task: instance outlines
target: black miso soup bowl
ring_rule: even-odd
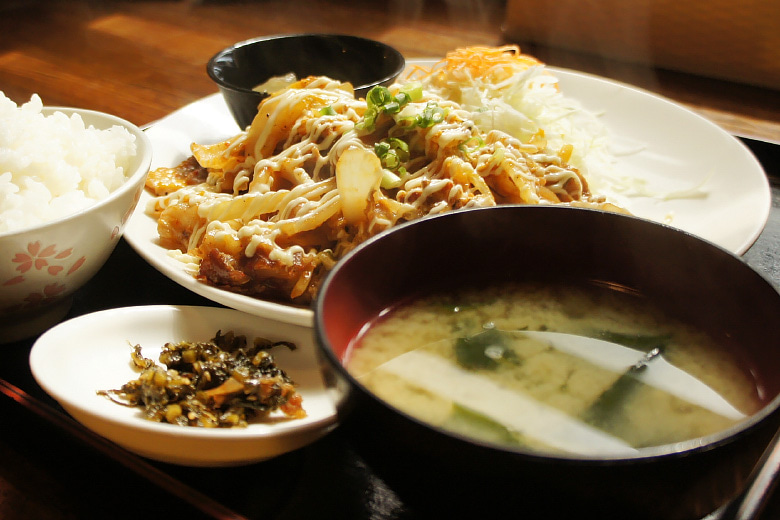
[[[217,85],[239,127],[245,129],[255,117],[259,103],[269,95],[252,90],[274,76],[283,76],[292,72],[299,79],[312,75],[323,75],[339,81],[349,82],[353,85],[357,97],[364,97],[373,86],[391,84],[405,68],[405,60],[399,51],[381,42],[355,36],[334,34],[293,34],[261,37],[240,42],[222,50],[212,57],[206,67],[210,77]]]
[[[343,429],[366,462],[413,509],[436,515],[493,515],[535,518],[654,518],[667,520],[703,518],[737,495],[780,422],[780,356],[777,348],[780,335],[780,295],[772,285],[739,258],[710,243],[676,229],[637,218],[592,210],[558,207],[502,206],[453,212],[403,224],[360,245],[337,264],[322,286],[315,305],[315,332],[326,378],[342,398],[338,407]],[[761,396],[762,408],[737,425],[713,435],[671,445],[642,449],[637,456],[561,456],[479,442],[430,426],[381,401],[346,371],[342,362],[349,344],[367,324],[386,310],[413,297],[463,287],[483,287],[512,281],[567,283],[596,282],[642,294],[671,314],[720,338],[752,374]]]

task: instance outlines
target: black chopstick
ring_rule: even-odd
[[[165,473],[143,459],[86,428],[66,414],[36,399],[23,390],[0,377],[0,393],[15,401],[39,416],[51,422],[84,443],[116,461],[127,468],[195,507],[204,513],[218,520],[248,520],[248,518],[226,507],[218,502]]]

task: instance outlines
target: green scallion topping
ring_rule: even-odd
[[[368,133],[373,132],[376,127],[376,121],[381,114],[393,115],[399,113],[404,106],[409,103],[415,101],[419,101],[422,97],[422,86],[418,83],[411,83],[402,87],[397,95],[394,96],[387,87],[381,86],[373,87],[368,93],[366,97],[367,109],[361,121],[357,123],[356,129]]]
[[[376,143],[374,147],[375,154],[379,157],[383,167],[392,170],[397,170],[401,167],[402,163],[408,160],[410,155],[408,143],[398,138],[390,137]]]
[[[464,155],[468,155],[473,152],[476,151],[485,146],[484,140],[479,136],[475,136],[457,146]]]
[[[421,113],[417,117],[416,126],[423,128],[428,128],[436,124],[440,123],[445,119],[446,113],[444,109],[438,106],[438,104],[430,102],[426,106]]]
[[[380,183],[381,188],[386,189],[392,189],[400,187],[402,183],[402,180],[400,176],[386,169],[383,172],[382,177]]]

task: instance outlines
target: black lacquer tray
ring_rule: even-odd
[[[37,511],[58,511],[52,518],[165,518],[362,519],[407,520],[424,517],[406,506],[357,454],[339,429],[308,447],[262,463],[231,468],[188,468],[153,462],[131,454],[81,427],[38,387],[29,370],[28,355],[34,339],[0,346],[0,481],[20,497],[26,497],[17,507],[18,518],[35,517]],[[214,303],[192,293],[158,273],[122,240],[104,267],[90,283],[77,293],[69,318],[102,309],[122,306],[159,304],[210,305]],[[743,259],[780,288],[780,144],[744,139],[766,170],[772,187],[772,208],[767,226]],[[765,518],[780,518],[780,497],[776,492],[764,513]],[[38,509],[35,502],[48,503],[48,507]]]

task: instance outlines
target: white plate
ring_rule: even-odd
[[[145,214],[143,209],[153,197],[147,192],[143,192],[136,210],[126,225],[123,237],[139,255],[168,278],[193,292],[220,304],[258,316],[270,318],[281,322],[311,327],[313,323],[313,311],[307,308],[262,300],[216,288],[196,280],[193,275],[185,271],[182,263],[169,255],[169,251],[160,245],[156,220]],[[213,101],[218,98],[211,96],[205,100]]]
[[[254,463],[297,449],[318,439],[336,427],[335,398],[324,386],[310,328],[268,320],[234,310],[214,307],[174,306],[141,306],[113,309],[81,316],[59,324],[39,337],[30,352],[30,366],[37,383],[77,420],[97,433],[142,456],[169,463],[194,466],[221,466]],[[131,345],[140,344],[145,357],[156,360],[164,343],[184,340],[203,341],[211,339],[218,330],[233,331],[251,338],[260,336],[273,340],[293,341],[299,347],[292,352],[282,347],[273,351],[277,363],[296,383],[308,416],[301,419],[285,419],[251,423],[245,428],[217,429],[179,426],[145,420],[139,409],[119,405],[97,394],[98,390],[114,389],[139,376],[130,361]]]
[[[768,218],[771,207],[771,192],[767,178],[759,162],[741,142],[714,124],[684,107],[649,92],[594,76],[550,67],[559,78],[562,92],[568,97],[578,100],[589,110],[600,115],[619,150],[631,152],[621,154],[614,169],[618,173],[645,180],[648,189],[663,193],[678,192],[703,184],[708,196],[700,198],[661,199],[650,197],[634,197],[621,201],[634,215],[674,226],[710,241],[736,254],[743,254],[760,234]],[[142,212],[150,196],[145,193],[125,230],[125,238],[138,253],[166,276],[194,292],[224,305],[284,322],[311,325],[313,317],[312,311],[235,294],[200,283],[184,271],[182,265],[158,245],[156,221]],[[146,132],[154,145],[153,167],[176,165],[190,155],[190,144],[219,142],[239,132],[220,94],[214,94],[178,110],[150,127]],[[431,60],[407,60],[419,64],[431,64]]]

